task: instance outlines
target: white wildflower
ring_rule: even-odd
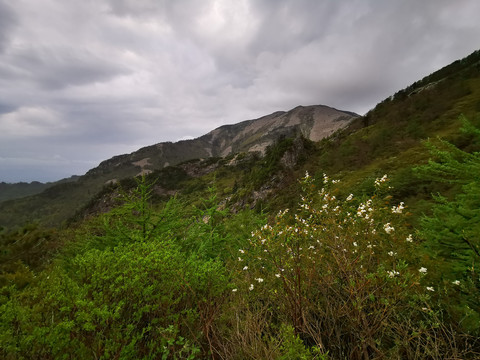
[[[231,292],[237,292],[237,289],[235,288],[231,290],[233,291]]]
[[[252,284],[250,284],[249,290],[252,291],[254,289],[254,285]]]
[[[420,273],[425,274],[427,273],[427,268],[423,267],[422,266],[419,270]]]
[[[240,262],[244,260],[240,257],[238,257],[238,261],[240,261]]]
[[[407,242],[413,243],[413,241],[412,234],[409,234],[409,235],[406,239]]]
[[[260,283],[264,281],[264,279],[262,278],[256,278],[255,280]]]
[[[246,270],[248,270],[248,266],[244,266],[243,268],[244,272]]]
[[[436,290],[432,287],[426,287],[426,290],[433,292]]]
[[[243,249],[239,249],[239,252],[243,254],[244,254],[244,250]]]
[[[456,280],[451,283],[455,285],[460,285],[460,281],[458,280]]]
[[[277,276],[275,277],[280,278],[281,275],[279,273],[274,275]]]
[[[389,234],[395,230],[394,227],[391,226],[390,223],[388,223],[383,226],[386,233]]]
[[[390,271],[387,271],[388,276],[391,278],[396,277],[394,276],[399,275],[399,272],[394,270]]]
[[[353,198],[353,194],[350,194],[346,199],[346,201],[351,201]]]

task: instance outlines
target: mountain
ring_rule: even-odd
[[[24,182],[14,183],[10,183],[0,182],[0,202],[2,201],[19,198],[39,193],[46,189],[50,185],[40,182],[35,181],[28,183]]]
[[[289,111],[279,111],[257,119],[244,121],[237,124],[222,126],[196,139],[174,142],[165,142],[142,148],[130,154],[119,155],[104,161],[74,181],[61,181],[47,188],[41,193],[20,199],[5,201],[1,204],[0,217],[0,226],[10,227],[33,221],[37,221],[50,225],[56,225],[70,218],[83,207],[105,186],[143,174],[147,174],[188,161],[201,158],[206,159],[226,156],[239,153],[257,153],[263,155],[268,147],[281,138],[301,136],[312,141],[318,141],[332,134],[358,117],[355,113],[339,110],[323,105],[313,105],[311,106],[299,106]]]
[[[155,191],[161,201],[176,192],[188,197],[194,204],[215,181],[219,195],[229,199],[227,205],[233,208],[253,207],[277,209],[293,205],[297,190],[296,181],[307,169],[311,174],[331,174],[342,180],[341,192],[369,193],[372,179],[387,172],[391,179],[396,199],[409,202],[409,209],[418,213],[428,212],[431,206],[431,195],[446,189],[418,179],[412,169],[428,160],[430,155],[422,142],[428,138],[442,137],[463,149],[477,151],[474,145],[459,132],[461,124],[459,117],[462,113],[477,126],[480,121],[480,50],[452,63],[388,97],[364,116],[323,106],[300,106],[286,112],[280,111],[257,119],[220,127],[196,139],[148,146],[130,154],[120,155],[107,160],[74,181],[57,184],[36,195],[2,202],[0,206],[0,226],[12,227],[33,221],[46,225],[57,225],[75,216],[79,219],[110,209],[114,204],[116,182],[126,189],[136,186],[133,177],[146,173],[152,181],[156,181]],[[302,134],[301,141],[289,141]],[[447,189],[453,194],[456,189]]]
[[[68,182],[76,181],[79,176],[72,176],[72,177],[63,179],[55,182],[42,183],[37,181],[33,181],[29,183],[24,182],[14,183],[10,183],[0,182],[0,202],[8,200],[20,198],[33,195],[40,193],[50,187],[61,183]]]
[[[86,176],[97,176],[104,177],[106,182],[113,181],[123,178],[149,173],[154,170],[174,165],[197,158],[224,157],[234,153],[249,152],[257,151],[263,154],[268,146],[281,137],[289,137],[301,135],[313,141],[318,141],[330,135],[340,128],[344,127],[352,120],[360,116],[355,113],[337,110],[323,105],[315,105],[311,106],[299,106],[289,111],[279,111],[254,120],[248,120],[232,125],[222,126],[196,139],[174,142],[166,142],[142,148],[130,154],[116,156],[103,162],[97,167],[87,172]]]

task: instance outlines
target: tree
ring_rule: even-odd
[[[431,216],[424,216],[420,233],[425,240],[425,246],[428,252],[438,260],[439,267],[438,276],[446,284],[454,285],[463,291],[469,293],[466,303],[460,304],[457,310],[462,317],[464,324],[472,330],[480,330],[480,300],[478,295],[480,290],[479,274],[477,269],[480,259],[480,152],[467,152],[444,140],[438,139],[434,141],[430,140],[426,143],[433,158],[425,165],[414,169],[421,178],[462,186],[460,191],[452,201],[441,195],[434,195],[436,202]],[[462,115],[463,126],[460,130],[471,139],[472,145],[480,144],[480,130],[473,125]]]

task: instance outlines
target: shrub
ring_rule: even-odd
[[[386,193],[388,188],[386,175],[375,181],[376,193],[369,198],[360,198],[350,195],[345,199],[337,199],[328,188],[335,183],[324,176],[324,188],[317,192],[312,178],[307,174],[302,180],[303,194],[297,213],[291,216],[289,209],[279,212],[273,223],[253,232],[248,245],[240,249],[234,265],[236,284],[233,294],[243,318],[239,319],[246,325],[251,309],[260,309],[268,325],[260,329],[266,334],[280,324],[291,325],[304,344],[328,353],[335,358],[366,359],[383,357],[409,359],[423,358],[426,354],[442,354],[434,358],[441,358],[456,349],[451,349],[447,341],[440,340],[438,315],[429,300],[437,289],[427,280],[427,270],[416,256],[417,245],[406,223],[405,204],[391,204]]]

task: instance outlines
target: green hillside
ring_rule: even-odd
[[[81,180],[52,187],[37,196],[3,202],[12,211],[0,213],[0,223],[15,225],[0,231],[0,357],[7,359],[91,359],[476,359],[480,358],[480,278],[477,268],[480,256],[480,53],[476,51],[389,97],[347,127],[316,144],[301,135],[279,137],[264,154],[246,153],[192,160],[158,169],[144,176],[121,178],[102,187],[109,175],[88,174]],[[79,208],[77,199],[86,197],[85,189],[90,189],[89,201]],[[24,224],[33,214],[40,224]],[[57,199],[45,208],[44,199]]]

